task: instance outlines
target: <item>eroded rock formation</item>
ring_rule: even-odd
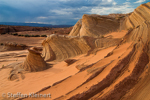
[[[43,51],[42,55],[45,59],[46,60],[50,61],[53,60],[63,60],[67,58],[73,57],[78,55],[86,53],[91,49],[89,45],[88,45],[83,37],[72,36],[58,35],[55,34],[51,35],[44,40],[42,44],[43,46]]]
[[[137,7],[131,15],[125,19],[124,24],[124,29],[129,29],[132,31],[129,31],[126,35],[123,40],[114,51],[118,48],[125,43],[129,42],[132,43],[129,48],[132,50],[126,55],[127,56],[122,57],[110,71],[106,77],[98,83],[94,85],[85,91],[81,93],[79,93],[71,97],[69,100],[75,99],[76,100],[85,100],[87,99],[98,100],[138,100],[140,99],[145,100],[149,99],[149,96],[142,93],[147,93],[146,89],[149,85],[146,86],[146,83],[143,82],[150,79],[148,77],[149,75],[145,69],[149,67],[150,51],[150,43],[149,45],[150,39],[150,1],[149,3],[140,5],[141,6]],[[142,88],[140,87],[143,86]]]
[[[88,53],[95,49],[96,48],[106,48],[108,47],[117,45],[121,40],[120,38],[112,39],[114,38],[96,38],[85,36],[80,37],[78,36],[72,36],[58,35],[54,34],[52,35],[51,35],[44,40],[42,44],[43,46],[42,58],[43,57],[44,57],[46,61],[50,61],[55,60],[61,61],[68,58],[74,57],[78,55]]]
[[[150,3],[146,3],[148,4],[144,4],[140,5],[137,9],[135,9],[133,13],[125,19],[122,26],[121,27],[129,30],[125,37],[120,40],[120,43],[116,42],[117,46],[113,51],[108,54],[105,58],[92,65],[89,67],[80,66],[85,68],[83,71],[86,71],[86,70],[86,68],[89,68],[87,71],[89,71],[91,71],[91,75],[85,82],[81,82],[81,84],[77,86],[73,89],[67,88],[66,87],[66,91],[68,89],[68,93],[59,96],[57,99],[62,100],[86,100],[90,99],[95,100],[140,100],[138,99],[144,100],[148,100],[150,96],[149,95],[149,87],[150,85],[146,82],[150,82],[150,74],[149,76],[150,68],[149,70],[150,63],[149,65],[150,57],[150,7]],[[116,41],[106,38],[92,38],[85,36],[87,37],[83,37],[87,44],[88,45],[92,48],[99,47],[107,47],[107,42],[110,46],[111,43]],[[68,78],[66,81],[62,82],[52,88],[56,88],[61,89],[58,87],[68,81],[70,82]],[[117,55],[120,53],[117,51],[122,51],[122,50],[127,43],[126,49],[121,55]],[[81,75],[82,71],[71,77],[70,76],[70,80],[74,80],[74,76]],[[105,62],[108,60],[112,61],[111,62],[104,64],[106,65],[100,64]],[[47,90],[51,91],[51,88]],[[104,66],[99,66],[99,65],[103,65]],[[98,69],[95,71],[92,70]]]
[[[103,35],[108,33],[111,32],[119,30],[120,22],[119,20],[113,17],[106,16],[94,15],[88,15],[84,14],[81,21],[80,19],[73,28],[73,29],[70,33],[69,35],[72,36],[84,36],[95,37],[95,38],[103,36]]]
[[[43,44],[43,51],[42,55],[45,59],[46,61],[49,60],[49,61],[56,60],[62,60],[82,54],[87,53],[88,53],[95,49],[96,48],[106,48],[108,47],[117,45],[121,40],[120,38],[116,39],[110,38],[104,38],[103,34],[104,35],[110,32],[114,31],[118,31],[119,29],[120,24],[120,20],[115,17],[106,16],[94,15],[83,15],[83,18],[78,21],[73,28],[69,35],[70,36],[60,35],[51,35],[44,40],[42,44]]]
[[[22,67],[25,71],[31,71],[32,72],[37,71],[41,71],[47,69],[48,67],[46,63],[42,57],[41,58],[41,54],[37,49],[36,47],[36,50],[33,46],[33,48],[28,49],[29,52],[27,56],[25,61],[23,62]]]
[[[85,52],[89,52],[91,50],[95,48],[100,48],[112,46],[117,44],[117,46],[112,48],[107,48],[110,50],[105,49],[100,51],[98,57],[96,57],[93,55],[81,57],[78,61],[74,62],[72,66],[68,66],[68,72],[65,68],[64,74],[66,75],[69,71],[73,72],[69,69],[76,66],[79,71],[73,75],[67,77],[54,83],[51,87],[49,81],[47,81],[47,85],[49,85],[34,93],[46,94],[51,92],[52,96],[51,99],[56,100],[150,100],[150,91],[149,93],[150,86],[150,55],[150,3],[147,3],[140,6],[131,13],[124,21],[122,25],[122,29],[130,29],[122,39],[119,38],[103,37],[99,38],[96,34],[97,37],[84,36],[77,35],[77,36],[52,35],[51,35],[43,41],[43,51],[42,56],[45,57],[45,60],[61,60],[81,54]],[[29,50],[29,57],[28,61],[33,61],[29,58],[35,57],[37,58],[37,54],[41,59],[40,53],[36,51],[33,52]],[[72,59],[65,60],[68,64],[72,63]],[[13,73],[10,78],[14,79],[16,78]],[[35,99],[27,97],[23,100]],[[106,52],[106,57],[102,54]],[[63,70],[62,72],[58,75],[62,75]],[[52,77],[57,74],[59,73],[55,73]],[[40,100],[42,98],[35,98]],[[32,54],[36,53],[36,55]],[[37,66],[41,64],[35,65]],[[35,69],[40,67],[36,67]],[[103,55],[102,57],[99,56]],[[96,60],[98,61],[91,61]]]
[[[23,44],[18,44],[14,42],[6,42],[4,45],[3,50],[5,51],[6,50],[10,51],[11,50],[23,50],[27,48],[27,46]]]
[[[73,27],[73,28],[70,33],[69,35],[72,36],[80,36],[79,32],[80,34],[80,30],[82,26],[82,19],[80,19]]]

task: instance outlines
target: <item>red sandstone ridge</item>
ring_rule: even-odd
[[[4,60],[0,61],[3,63],[6,59],[12,60],[11,57],[14,56],[14,58],[21,57],[25,54],[28,56],[19,59],[20,63],[17,61],[12,63],[8,65],[5,65],[0,68],[0,75],[1,89],[0,94],[10,92],[15,93],[20,92],[24,94],[27,94],[31,92],[41,94],[51,94],[51,98],[44,98],[48,100],[150,100],[150,91],[149,93],[150,85],[150,64],[149,66],[150,58],[150,45],[149,47],[150,39],[150,2],[139,6],[131,13],[126,16],[124,16],[124,20],[116,18],[116,15],[103,16],[95,15],[83,15],[82,20],[79,20],[72,30],[69,36],[63,35],[54,34],[49,36],[43,40],[42,45],[43,50],[40,48],[32,48],[25,52],[20,51],[18,53],[14,51],[15,55],[12,54],[12,52],[7,52],[7,55],[0,52],[0,58]],[[43,100],[43,98],[31,98],[29,97],[23,98],[19,97],[15,99],[24,100]],[[19,77],[21,72],[23,76]],[[1,100],[5,98],[0,97]],[[107,28],[109,30],[104,30]],[[107,27],[106,22],[108,25]]]

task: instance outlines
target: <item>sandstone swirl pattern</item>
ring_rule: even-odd
[[[42,55],[45,59],[46,61],[49,60],[47,61],[56,60],[63,60],[67,58],[73,57],[78,55],[83,54],[88,52],[89,49],[90,51],[90,46],[88,45],[87,44],[83,37],[67,36],[62,35],[58,35],[52,34],[54,35],[51,35],[44,40],[42,44],[43,46],[43,51]]]
[[[42,46],[43,44],[43,49],[42,54],[41,54],[33,48],[34,49],[28,49],[29,53],[26,59],[23,64],[23,68],[27,71],[40,71],[46,69],[46,65],[45,61],[52,61],[57,60],[55,61],[60,61],[73,57],[83,54],[87,53],[88,54],[93,50],[96,48],[105,48],[116,45],[122,40],[120,39],[104,38],[100,37],[109,32],[118,30],[119,28],[119,20],[116,19],[111,17],[105,16],[107,17],[96,15],[83,15],[83,18],[79,20],[75,26],[73,28],[69,36],[63,35],[58,35],[54,34],[50,35],[43,41]]]
[[[120,21],[112,17],[107,16],[93,15],[88,15],[84,14],[81,21],[80,19],[73,28],[73,29],[70,33],[69,35],[72,36],[83,36],[96,37],[94,38],[101,37],[103,35],[113,31],[117,31],[118,30],[120,25]],[[78,29],[77,27],[78,25]]]
[[[27,50],[29,51],[29,52],[27,56],[25,61],[23,62],[22,67],[25,71],[28,71],[32,72],[45,70],[47,67],[47,65],[43,58],[41,57],[41,53],[36,50],[38,49],[32,48],[31,48]]]
[[[59,61],[72,57],[82,54],[87,53],[90,51],[91,51],[96,48],[100,48],[113,46],[120,42],[121,40],[122,39],[100,38],[104,35],[108,33],[113,31],[117,31],[119,28],[119,24],[120,26],[119,20],[112,17],[107,16],[93,15],[83,15],[83,18],[79,20],[73,28],[69,35],[70,36],[60,35],[54,35],[56,34],[51,35],[44,40],[42,44],[43,45],[43,49],[42,56],[47,61],[57,60]]]
[[[150,65],[150,14],[150,2],[148,2],[148,3],[140,5],[140,6],[136,8],[132,14],[126,18],[124,22],[122,27],[129,30],[129,31],[126,35],[123,40],[118,46],[118,48],[125,43],[133,43],[127,48],[129,49],[130,48],[131,50],[125,57],[121,56],[122,58],[118,61],[117,62],[106,77],[101,81],[98,84],[94,85],[85,91],[81,93],[79,93],[71,97],[69,100],[74,100],[72,99],[79,100],[85,100],[89,99],[96,100],[148,100],[149,98],[149,84],[147,84],[147,80],[149,83],[149,71],[145,70],[148,69]],[[107,91],[108,87],[110,89]],[[116,50],[115,48],[114,51]]]
[[[79,36],[81,34],[79,34],[82,24],[82,19],[80,19],[73,27],[73,28],[70,33],[69,35],[72,36]]]
[[[95,34],[92,29],[87,34],[85,30],[85,36],[82,36],[82,31],[80,35],[79,29],[83,24],[81,25],[78,21],[76,25],[75,24],[74,32],[77,28],[78,35],[76,31],[75,34],[71,33],[70,36],[58,35],[51,35],[43,41],[43,51],[42,56],[47,60],[60,60],[75,56],[85,52],[87,52],[95,48],[99,48],[108,47],[117,44],[117,47],[110,52],[107,56],[95,63],[89,66],[89,65],[84,68],[78,73],[72,76],[67,77],[65,80],[57,82],[56,84],[42,89],[41,94],[50,92],[54,94],[51,99],[68,100],[125,100],[148,100],[150,97],[150,91],[149,93],[150,85],[150,56],[150,2],[139,6],[134,12],[127,17],[122,24],[121,28],[130,30],[126,34],[123,39],[104,38],[100,38],[96,35],[92,35],[95,37],[90,37],[91,33]],[[56,90],[59,95],[53,97],[56,93]],[[71,86],[66,86],[66,84],[71,84]],[[77,81],[80,83],[73,84]],[[65,91],[59,91],[64,89],[65,87]],[[89,70],[90,74],[87,74]],[[72,61],[70,58],[70,63]],[[67,59],[66,62],[69,62]],[[79,24],[79,28],[78,27],[77,27]],[[90,25],[93,26],[95,25]],[[79,68],[81,67],[76,67]]]
[[[150,1],[149,3],[140,5],[140,6],[136,8],[132,14],[127,18],[126,19],[124,22],[124,24],[127,26],[123,28],[126,29],[131,29],[131,33],[125,37],[127,39],[128,37],[128,41],[132,41],[132,40],[136,42],[136,43],[141,42],[144,44],[145,43],[149,40],[149,33],[150,17]]]

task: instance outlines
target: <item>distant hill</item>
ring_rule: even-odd
[[[46,24],[32,23],[25,23],[11,22],[0,22],[0,25],[5,25],[18,26],[25,26],[38,27],[46,27],[55,28],[59,28],[70,27],[74,25],[58,25]]]

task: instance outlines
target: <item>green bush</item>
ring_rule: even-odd
[[[57,31],[52,32],[55,33],[57,33]]]
[[[2,65],[2,69],[3,68],[6,66]]]
[[[31,36],[27,34],[23,35],[26,37],[30,37]]]
[[[41,35],[41,37],[47,37],[47,35]]]
[[[103,34],[101,37],[102,38],[104,38]]]
[[[31,37],[35,37],[35,35],[30,35]]]
[[[40,37],[40,35],[36,35],[33,37]]]
[[[47,35],[40,35],[42,36],[38,35],[30,35],[27,34],[23,35],[18,35],[18,36],[31,37],[47,37]]]
[[[40,35],[29,35],[32,37],[40,37]]]
[[[125,16],[119,16],[118,18],[120,19],[124,17]]]
[[[7,34],[5,33],[1,33],[1,35]]]
[[[12,35],[17,36],[19,34],[17,33],[12,33]]]

